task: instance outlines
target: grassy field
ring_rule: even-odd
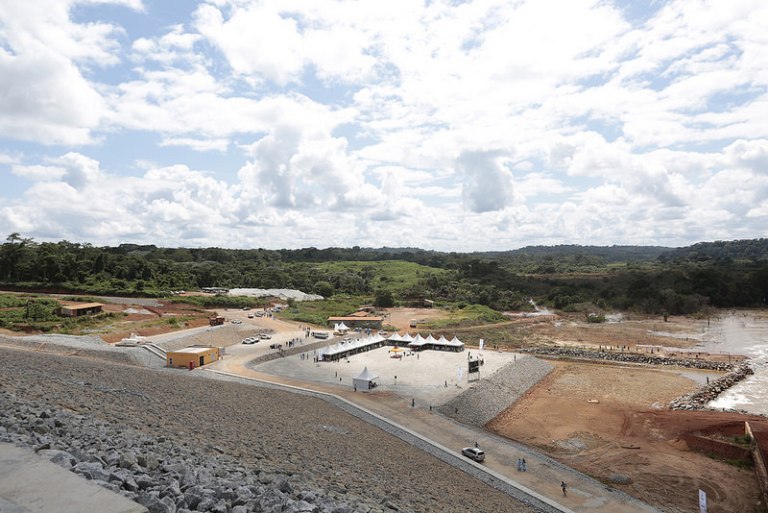
[[[449,275],[451,271],[433,268],[410,262],[402,261],[361,261],[327,262],[313,264],[312,268],[321,274],[341,277],[347,275],[363,277],[368,280],[373,290],[386,290],[394,293],[417,286],[421,280],[425,280],[431,276],[444,276]]]
[[[314,324],[323,327],[327,325],[327,318],[333,316],[344,316],[356,311],[361,305],[370,303],[371,298],[363,296],[335,296],[329,299],[317,301],[297,302],[290,308],[280,313],[279,317],[284,319]]]
[[[476,326],[501,322],[506,319],[502,314],[482,305],[467,305],[462,307],[456,306],[451,306],[443,307],[446,314],[437,319],[430,320],[422,325],[426,328],[436,330],[447,329],[453,329],[472,326]]]

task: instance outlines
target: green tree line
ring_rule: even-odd
[[[0,247],[0,285],[7,288],[93,294],[162,296],[174,291],[207,287],[292,288],[328,297],[341,294],[369,297],[382,305],[420,303],[425,299],[441,302],[485,305],[497,310],[530,309],[529,300],[563,310],[602,309],[634,310],[651,313],[693,313],[705,307],[751,307],[765,305],[768,297],[768,239],[703,243],[684,248],[617,246],[538,246],[503,252],[464,253],[427,251],[414,248],[308,248],[292,250],[201,248],[164,248],[153,245],[122,244],[113,248],[63,241],[42,243],[13,232]]]

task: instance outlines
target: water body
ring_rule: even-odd
[[[722,394],[708,405],[714,408],[738,409],[757,414],[768,414],[768,317],[752,312],[736,312],[711,321],[708,326],[703,322],[703,332],[689,336],[701,341],[696,347],[704,351],[740,354],[750,357],[754,374]]]

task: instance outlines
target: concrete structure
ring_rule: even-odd
[[[103,312],[103,305],[100,303],[62,303],[59,309],[60,315],[70,317],[77,317],[85,315],[91,315]]]
[[[194,346],[178,350],[167,352],[166,357],[167,366],[172,367],[194,368],[209,364],[219,360],[221,356],[221,348],[210,346]]]
[[[0,444],[0,511],[11,513],[79,513],[88,512],[111,513],[147,513],[145,507],[54,464],[32,451],[16,447],[10,444]]]

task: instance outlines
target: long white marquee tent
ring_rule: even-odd
[[[371,336],[348,341],[342,341],[318,351],[318,360],[339,360],[344,357],[387,345],[405,346],[411,349],[418,351],[427,349],[446,350],[459,352],[464,350],[464,343],[454,336],[450,341],[443,336],[436,340],[430,333],[426,338],[418,334],[414,337],[407,333],[401,336],[396,332],[386,339],[380,335],[376,334]]]

